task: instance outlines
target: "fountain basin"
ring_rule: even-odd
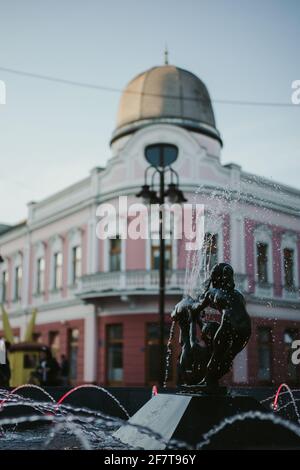
[[[189,447],[194,449],[203,443],[203,448],[218,449],[295,448],[300,449],[300,427],[299,436],[279,422],[275,423],[272,419],[274,415],[272,411],[258,402],[255,398],[247,396],[218,396],[199,394],[158,394],[149,401],[127,422],[137,426],[145,426],[164,439],[163,443],[161,439],[141,433],[139,428],[125,424],[114,433],[114,437],[131,447],[149,450],[161,450],[170,448],[173,440],[186,443]],[[238,416],[242,417],[222,428],[206,442],[205,436],[226,419],[230,419]]]

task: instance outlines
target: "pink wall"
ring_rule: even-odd
[[[223,259],[222,261],[226,262],[230,262],[231,256],[231,249],[230,242],[231,244],[230,235],[230,218],[229,214],[223,214],[223,225],[222,229],[223,239]],[[178,260],[178,269],[185,269],[187,263],[189,259],[193,261],[195,252],[193,251],[189,252],[185,250],[185,244],[187,240],[184,237],[180,240],[178,240],[178,254],[177,252]]]
[[[178,269],[180,269],[182,270],[186,268],[186,265],[188,253],[185,249],[186,238],[183,238],[177,241],[177,261]]]
[[[274,296],[282,296],[283,287],[282,284],[282,255],[281,244],[282,234],[286,231],[285,227],[278,226],[267,224],[268,228],[272,231],[272,245],[273,267],[272,265],[274,284]],[[249,284],[249,292],[253,293],[255,286],[255,254],[254,237],[253,233],[258,222],[249,219],[245,219],[245,228],[246,250],[246,268]],[[299,269],[298,277],[300,274],[300,234],[298,234],[298,271]]]
[[[126,269],[131,270],[138,269],[142,270],[146,268],[146,240],[140,238],[136,240],[126,239]]]
[[[287,229],[282,226],[266,224],[273,234],[272,241],[273,268],[274,288],[274,296],[281,297],[283,289],[282,282],[282,256],[281,243],[282,235]],[[255,254],[254,237],[253,233],[257,225],[261,223],[253,219],[248,218],[244,219],[245,235],[246,273],[248,277],[249,287],[249,292],[254,294],[255,288]],[[146,240],[141,239],[133,240],[128,239],[126,242],[126,269],[131,270],[146,269]],[[231,258],[231,235],[230,218],[228,214],[223,214],[223,223],[224,261],[230,262]],[[63,233],[63,287],[62,296],[67,297],[68,273],[68,241],[66,233]],[[185,270],[188,258],[193,258],[193,251],[189,254],[185,249],[186,239],[177,240],[177,249],[178,269]],[[45,291],[44,298],[46,302],[49,299],[50,279],[50,249],[49,242],[45,242]],[[87,274],[88,240],[87,224],[82,225],[82,270],[83,274]],[[34,261],[35,257],[34,246],[31,246],[29,264],[29,289],[28,296],[29,304],[33,303],[33,283],[35,266]],[[10,281],[8,287],[8,299],[7,306],[10,307],[13,300],[13,281],[12,262],[11,258],[8,258],[8,272]],[[97,271],[104,271],[104,241],[98,239],[98,262]],[[298,239],[297,243],[298,249],[298,276],[300,276],[300,234],[298,231]]]

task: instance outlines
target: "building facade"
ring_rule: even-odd
[[[171,143],[178,148],[178,157],[173,166],[180,177],[180,186],[189,201],[203,204],[206,212],[205,229],[210,245],[210,262],[225,261],[231,263],[236,273],[236,281],[246,298],[253,325],[253,333],[247,348],[238,355],[227,381],[236,384],[275,384],[285,381],[293,385],[300,380],[298,368],[291,363],[292,341],[300,337],[300,191],[245,172],[236,164],[221,165],[222,140],[216,126],[209,94],[203,82],[190,72],[170,65],[151,68],[134,78],[122,93],[116,127],[111,139],[111,155],[105,168],[94,168],[87,177],[71,186],[39,202],[29,203],[27,220],[15,226],[0,225],[1,281],[0,297],[7,311],[16,337],[22,339],[32,308],[36,307],[38,311],[35,339],[50,345],[55,355],[65,354],[70,358],[71,378],[74,383],[95,382],[106,385],[150,385],[158,380],[158,245],[152,233],[147,239],[126,239],[112,234],[103,240],[97,237],[96,230],[99,219],[97,209],[101,204],[110,203],[118,209],[120,196],[128,196],[128,204],[141,202],[135,197],[144,182],[144,173],[147,166],[143,151],[147,145],[159,142]],[[170,323],[169,314],[187,288],[187,254],[184,240],[171,239],[166,245],[166,339]],[[175,338],[170,383],[175,383],[175,372],[178,349]]]

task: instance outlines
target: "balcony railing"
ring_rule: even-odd
[[[147,270],[130,270],[122,272],[121,271],[113,272],[101,272],[83,276],[80,280],[78,285],[77,294],[81,297],[90,297],[96,294],[114,293],[146,291],[156,293],[159,285],[159,272],[156,270],[145,271]],[[185,270],[177,270],[172,272],[167,271],[165,280],[166,284],[166,290],[173,290],[178,292],[182,292],[185,284]]]
[[[123,272],[119,271],[115,272],[100,272],[83,276],[78,283],[77,295],[82,298],[88,298],[107,295],[116,295],[126,293],[138,293],[140,292],[157,294],[159,286],[159,270],[129,270]],[[167,293],[183,293],[186,283],[186,274],[185,270],[174,270],[172,271],[166,271],[166,277],[165,281]],[[236,280],[237,288],[243,291],[247,290],[246,276],[241,275],[237,275]]]

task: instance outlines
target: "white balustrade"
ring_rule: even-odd
[[[77,293],[77,295],[82,296],[93,293],[101,295],[102,293],[109,292],[120,292],[129,291],[131,292],[144,290],[157,292],[159,285],[159,270],[130,270],[128,271],[104,272],[100,272],[93,274],[83,276],[79,282]],[[173,291],[182,292],[185,285],[185,270],[175,270],[173,271],[166,271],[165,281],[166,291]],[[246,275],[236,275],[236,284],[238,289],[245,291],[246,289]]]

